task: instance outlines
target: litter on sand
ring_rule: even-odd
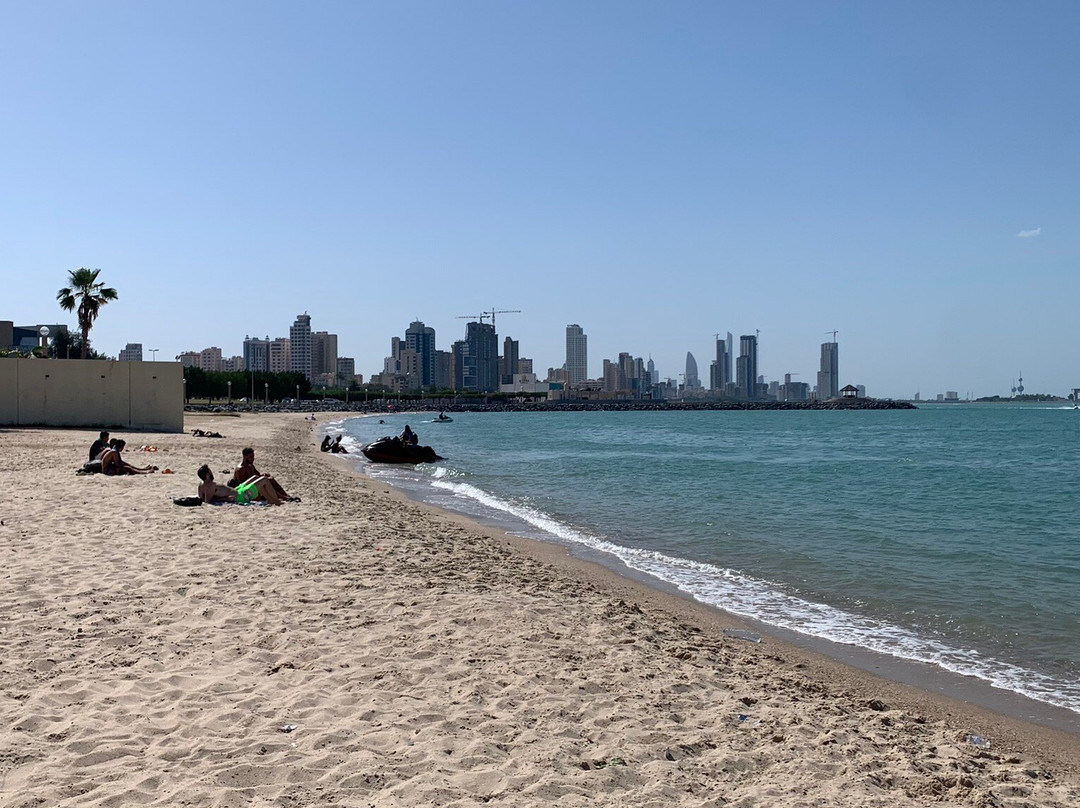
[[[989,749],[991,745],[989,740],[979,735],[968,734],[965,738],[966,741],[971,744],[982,749]]]
[[[733,629],[725,628],[723,631],[724,636],[741,639],[756,643],[761,642],[761,636],[754,632],[743,629]]]
[[[290,724],[285,724],[279,728],[279,732],[280,731],[287,734],[292,732],[298,729],[298,725]]]

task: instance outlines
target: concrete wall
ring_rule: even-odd
[[[91,360],[20,359],[1,358],[0,363],[0,425],[82,426],[99,428],[114,427],[170,432],[183,432],[183,376],[181,364],[165,362],[123,362]]]

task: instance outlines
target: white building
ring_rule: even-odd
[[[588,377],[588,363],[587,336],[579,324],[571,324],[566,326],[566,357],[565,366],[567,373],[567,383],[572,384],[584,382]]]
[[[134,361],[139,362],[143,361],[143,348],[141,343],[128,343],[124,349],[120,351],[118,359],[121,361]]]

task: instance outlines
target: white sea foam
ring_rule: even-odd
[[[468,483],[452,481],[449,470],[438,466],[430,480],[432,487],[449,492],[457,499],[510,515],[559,540],[613,556],[630,568],[673,585],[699,601],[745,617],[829,641],[861,647],[906,660],[932,664],[957,674],[976,677],[994,686],[1080,713],[1080,684],[1067,684],[1043,674],[984,656],[975,651],[954,648],[934,638],[916,635],[911,630],[788,594],[769,582],[716,566],[670,556],[654,551],[629,548],[571,527],[534,508],[505,500]]]

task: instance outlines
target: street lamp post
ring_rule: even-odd
[[[232,395],[231,390],[232,384],[231,380],[227,381],[228,395],[228,402],[231,406],[232,400]]]
[[[299,385],[296,385],[296,401],[299,402]]]
[[[152,360],[150,361],[156,361],[156,353],[160,350],[158,349],[148,349],[148,350],[152,355]]]
[[[264,382],[264,391],[265,403],[268,404],[268,382]]]
[[[183,385],[183,396],[184,404],[186,405],[187,404],[186,385],[187,379],[185,378],[184,377],[182,381]]]

